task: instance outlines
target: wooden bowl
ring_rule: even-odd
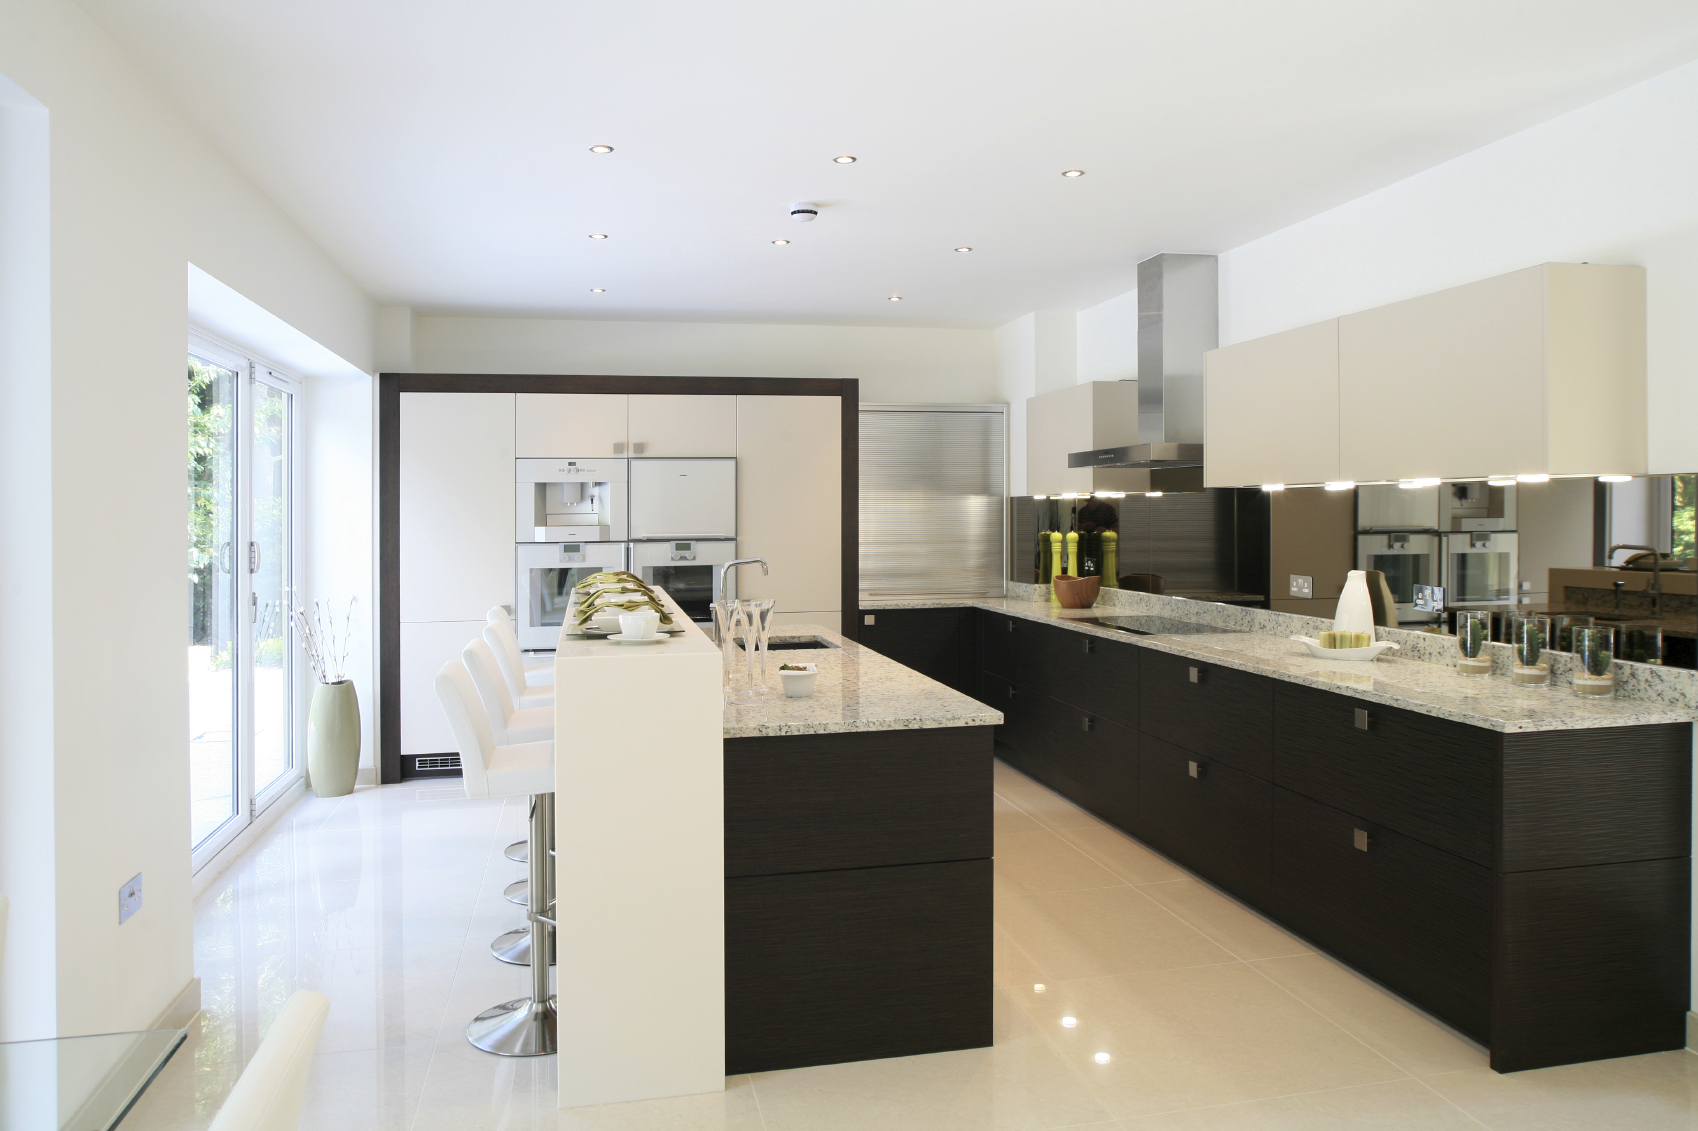
[[[1053,592],[1059,604],[1065,608],[1087,608],[1093,605],[1100,591],[1101,578],[1096,576],[1076,577],[1065,575],[1056,575],[1052,581]]]

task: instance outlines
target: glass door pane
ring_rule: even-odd
[[[253,638],[252,693],[254,794],[261,794],[292,768],[293,756],[290,701],[293,651],[288,613],[291,581],[290,517],[292,398],[288,392],[258,380],[250,380],[251,450],[249,479],[251,538],[247,563],[251,579],[250,614]]]
[[[245,555],[239,549],[236,509],[237,437],[236,418],[237,372],[191,355],[188,360],[188,400],[189,576],[191,604],[188,658],[191,779],[191,847],[198,847],[239,812],[238,707],[240,660],[238,606]]]

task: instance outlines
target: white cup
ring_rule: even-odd
[[[651,610],[623,614],[618,617],[621,633],[624,638],[634,640],[652,639],[657,633],[659,622],[659,614]]]

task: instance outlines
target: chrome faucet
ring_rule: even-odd
[[[768,565],[762,558],[735,559],[726,564],[722,572],[722,576],[719,600],[722,605],[727,599],[727,586],[733,575],[732,571],[737,567],[746,564],[760,564],[764,576],[770,575]],[[717,614],[714,621],[714,642],[722,644],[720,625]]]
[[[1662,592],[1660,574],[1662,555],[1655,547],[1636,544],[1617,544],[1611,546],[1606,557],[1606,565],[1609,565],[1611,559],[1616,551],[1622,549],[1649,551],[1652,556],[1652,566],[1653,580],[1650,590],[1653,596],[1653,613],[1660,617]],[[1619,589],[1617,599],[1619,607]]]

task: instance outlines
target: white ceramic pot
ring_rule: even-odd
[[[816,665],[807,665],[807,670],[800,671],[784,670],[779,671],[787,698],[804,698],[812,696],[818,673]]]

